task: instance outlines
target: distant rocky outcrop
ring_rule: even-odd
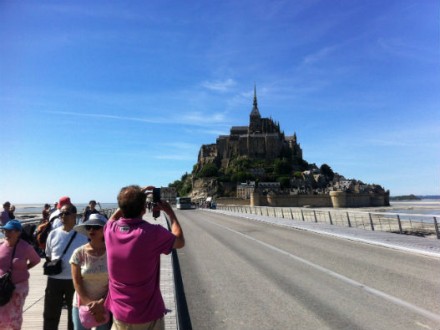
[[[394,196],[390,197],[390,200],[400,201],[409,200],[421,200],[421,198],[416,196],[412,194],[408,195]]]

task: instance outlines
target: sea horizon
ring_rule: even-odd
[[[390,206],[375,207],[357,208],[346,208],[352,211],[360,210],[359,211],[395,213],[424,214],[440,215],[440,196],[437,198],[429,198],[418,200],[390,200]],[[18,204],[13,204],[16,208],[15,214],[19,219],[19,215],[32,214],[41,214],[45,203],[20,203]],[[99,203],[101,206],[97,205],[97,209],[111,209],[119,207],[116,202],[114,203]],[[83,203],[75,203],[79,213],[83,211],[87,206],[88,202]]]
[[[37,214],[41,216],[45,203],[25,203],[23,204],[13,204],[16,209],[14,213],[17,219],[21,216],[28,215],[33,215]],[[102,209],[113,209],[118,207],[117,203],[100,203],[96,208],[98,211]],[[82,213],[88,205],[88,201],[87,203],[74,203],[77,209],[78,213]],[[50,205],[53,207],[53,204]]]

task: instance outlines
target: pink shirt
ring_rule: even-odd
[[[14,257],[13,261],[12,272],[12,280],[15,284],[23,282],[29,280],[29,272],[27,268],[28,262],[32,264],[38,264],[41,260],[40,256],[36,252],[32,246],[26,242],[20,239],[17,246]],[[8,271],[10,266],[10,263],[14,247],[10,247],[4,242],[0,244],[0,275],[2,275]]]
[[[117,221],[108,221],[104,229],[107,253],[109,278],[109,290],[105,305],[113,314],[116,319],[125,323],[134,324],[150,322],[162,318],[165,313],[165,305],[160,290],[160,254],[170,254],[176,237],[163,227],[159,225],[153,225],[141,219],[126,219],[122,218]]]

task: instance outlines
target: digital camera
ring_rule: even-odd
[[[153,188],[152,194],[153,196],[153,201],[152,214],[154,218],[158,218],[160,215],[160,211],[157,206],[157,203],[160,202],[161,198],[161,189],[159,188]]]

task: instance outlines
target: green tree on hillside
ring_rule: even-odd
[[[287,175],[291,175],[292,169],[291,163],[286,159],[276,159],[274,163],[274,173],[276,176]]]
[[[238,171],[240,172],[234,173],[231,176],[231,181],[240,183],[241,182],[251,181],[255,180],[255,178],[251,173],[243,171]]]
[[[184,173],[186,174],[182,175],[181,180],[176,180],[172,183],[167,186],[169,187],[173,187],[175,188],[178,195],[179,196],[186,196],[192,190],[191,177],[188,173]]]
[[[198,178],[215,177],[218,175],[218,168],[215,164],[211,163],[207,163],[209,164],[205,164],[200,171],[197,176]]]
[[[286,176],[282,176],[277,178],[277,182],[280,182],[280,186],[283,190],[284,189],[290,188],[290,177]]]
[[[322,164],[320,168],[320,172],[330,180],[333,180],[334,176],[334,173],[330,166],[326,164]]]

